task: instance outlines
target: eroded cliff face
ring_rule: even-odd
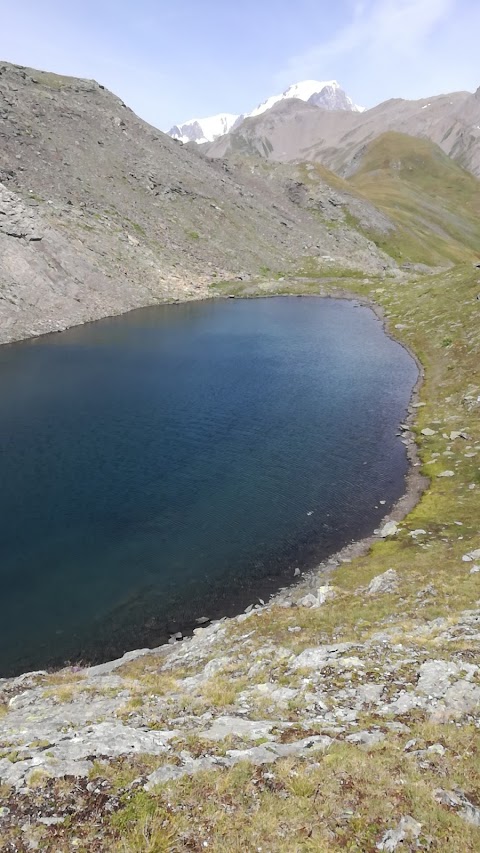
[[[306,257],[330,256],[339,268],[359,267],[376,273],[394,265],[370,240],[355,230],[328,201],[331,188],[324,182],[315,211],[291,199],[288,189],[296,168],[253,170],[246,164],[231,165],[209,161],[196,151],[190,151],[137,117],[121,100],[93,81],[68,78],[2,63],[0,71],[0,342],[34,335],[160,301],[208,296],[208,284],[215,280],[258,275],[265,269],[286,271],[299,268]],[[369,204],[361,202],[368,214]]]

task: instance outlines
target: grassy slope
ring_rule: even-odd
[[[393,132],[389,132],[379,137],[368,146],[364,154],[360,168],[349,181],[350,185],[365,196],[397,224],[398,230],[395,235],[375,242],[399,260],[415,261],[435,265],[445,261],[458,262],[469,258],[480,259],[480,182],[443,153],[439,147],[428,141]]]

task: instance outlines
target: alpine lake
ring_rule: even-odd
[[[0,574],[2,613],[0,624],[0,677],[74,662],[101,662],[135,648],[159,645],[177,631],[190,632],[200,620],[235,614],[293,581],[295,568],[308,569],[350,542],[371,533],[405,489],[408,458],[399,433],[419,371],[409,353],[387,335],[375,313],[353,301],[310,297],[276,297],[260,299],[211,300],[153,307],[0,348]]]

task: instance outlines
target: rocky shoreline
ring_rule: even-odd
[[[418,377],[412,392],[408,408],[408,412],[399,437],[406,448],[409,465],[405,480],[405,491],[371,534],[346,544],[340,550],[329,555],[316,565],[307,569],[297,569],[289,584],[272,593],[267,594],[271,604],[291,598],[295,601],[302,597],[315,591],[319,578],[328,578],[334,568],[341,563],[366,553],[371,546],[380,536],[380,532],[389,522],[401,520],[416,504],[429,481],[419,473],[420,463],[412,429],[423,376],[423,369],[415,353],[391,332],[381,308],[371,299],[363,298],[342,288],[329,293],[322,292],[311,294],[321,299],[342,299],[370,309],[380,321],[386,335],[405,348],[417,365]],[[195,627],[202,622],[202,613],[195,622],[183,623],[179,622],[170,639],[170,643],[182,640],[191,635]],[[275,292],[275,282],[261,282],[261,292],[255,294],[255,286],[253,282],[249,284],[250,292],[248,298],[269,298],[268,289],[270,285],[273,289],[271,296],[279,296]],[[203,622],[213,622],[225,616],[216,609],[208,613],[209,619],[203,617]],[[305,285],[305,279],[289,279],[286,284],[293,287]],[[100,657],[78,662],[84,667],[89,663],[103,662],[105,658]],[[262,608],[257,602],[250,607]],[[216,294],[209,299],[223,298]],[[52,672],[52,666],[47,664],[46,669]],[[252,600],[258,602],[264,599],[257,597]],[[231,618],[233,608],[230,608],[230,614],[227,618]],[[314,280],[307,283],[318,285]],[[287,292],[280,295],[286,296],[291,295]],[[263,597],[267,598],[264,592],[260,592]],[[54,332],[46,334],[58,334]]]

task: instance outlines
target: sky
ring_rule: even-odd
[[[76,4],[67,0],[0,0],[0,60],[80,77],[93,78],[117,94],[142,117],[163,130],[183,120],[226,112],[247,112],[270,95],[281,92],[289,85],[304,79],[337,80],[357,104],[368,107],[392,97],[417,98],[458,90],[475,91],[480,85],[480,0],[253,0],[86,0]]]

